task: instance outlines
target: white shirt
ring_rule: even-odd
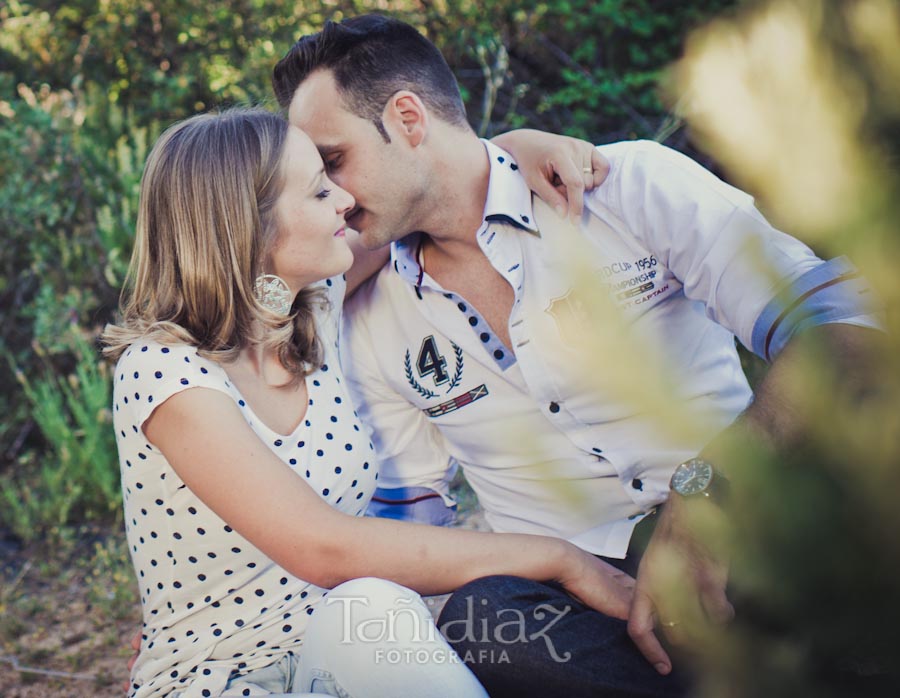
[[[425,486],[446,495],[454,461],[461,464],[495,531],[547,534],[567,538],[592,553],[623,558],[636,520],[667,497],[671,472],[739,414],[752,398],[735,348],[734,337],[752,347],[755,324],[780,288],[824,264],[805,245],[771,227],[753,206],[751,197],[725,184],[686,157],[652,142],[631,142],[599,147],[612,166],[605,184],[587,195],[579,232],[591,253],[587,262],[612,293],[639,340],[652,343],[674,368],[673,410],[687,404],[710,415],[703,433],[673,441],[635,408],[593,389],[565,336],[561,315],[576,311],[566,300],[573,286],[568,265],[562,264],[571,228],[531,194],[509,155],[486,142],[491,170],[483,224],[475,235],[481,250],[516,292],[508,327],[513,347],[505,347],[466,299],[442,289],[417,263],[418,234],[394,243],[392,264],[357,292],[347,306],[343,360],[363,421],[372,428],[381,470],[380,487]],[[748,259],[745,244],[752,239],[764,264]]]
[[[142,648],[132,674],[132,696],[159,696],[190,687],[189,695],[219,695],[233,670],[243,673],[269,665],[290,651],[298,652],[308,620],[326,591],[286,572],[224,522],[183,483],[160,451],[146,440],[142,426],[156,408],[172,395],[196,386],[220,391],[236,403],[259,438],[330,505],[349,515],[363,514],[377,482],[373,448],[355,413],[338,363],[337,332],[345,285],[341,277],[326,281],[331,309],[317,313],[325,363],[306,378],[310,401],[305,418],[290,435],[276,434],[255,416],[219,363],[201,357],[193,346],[142,341],[134,343],[117,362],[114,390],[114,417],[121,468],[127,537],[139,585],[143,615]]]

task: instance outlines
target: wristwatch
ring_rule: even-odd
[[[729,482],[722,474],[715,469],[711,463],[699,457],[694,457],[678,465],[673,474],[670,481],[670,489],[677,494],[685,498],[692,498],[706,497],[719,504],[723,504],[727,498]]]

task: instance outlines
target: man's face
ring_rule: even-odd
[[[347,225],[360,233],[363,244],[372,249],[385,245],[404,236],[414,228],[414,206],[420,185],[412,173],[415,168],[410,160],[410,151],[392,135],[392,143],[386,143],[372,122],[355,115],[345,109],[331,72],[326,70],[316,70],[298,87],[289,109],[290,123],[306,132],[318,148],[330,179],[356,197],[357,206],[346,218]]]

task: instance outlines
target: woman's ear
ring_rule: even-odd
[[[425,139],[428,127],[429,119],[427,108],[418,95],[410,91],[402,90],[393,94],[386,104],[383,116],[383,120],[386,127],[390,126],[389,131],[404,139],[413,147],[419,146]]]

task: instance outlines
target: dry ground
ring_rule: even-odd
[[[140,624],[139,604],[122,538],[112,534],[100,539],[94,532],[87,539],[65,545],[50,558],[40,549],[11,550],[11,546],[4,547],[0,574],[0,695],[4,698],[123,698],[122,684],[127,676],[128,641]]]

